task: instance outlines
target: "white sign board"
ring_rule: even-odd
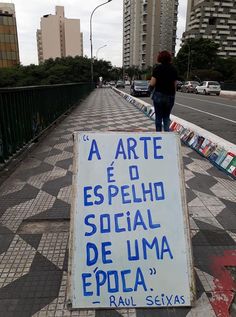
[[[71,229],[70,273],[69,298],[73,308],[105,308],[190,306],[193,299],[193,286],[191,250],[182,171],[180,160],[180,146],[178,136],[173,133],[151,133],[141,132],[135,133],[113,132],[105,133],[75,132],[73,197]]]

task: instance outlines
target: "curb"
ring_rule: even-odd
[[[223,171],[234,179],[236,179],[236,145],[227,141],[204,129],[203,129],[196,125],[175,116],[171,115],[170,117],[171,121],[170,129],[176,132],[180,135],[180,139],[188,146],[210,161],[214,166]],[[135,106],[147,116],[151,119],[155,121],[155,112],[153,106],[143,101],[113,87],[112,88],[113,90],[129,102]]]
[[[221,90],[220,96],[225,97],[229,97],[233,99],[236,99],[236,91],[233,91]]]

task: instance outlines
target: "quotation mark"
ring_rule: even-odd
[[[89,141],[89,136],[87,135],[83,135],[83,141],[86,141],[84,142]]]
[[[149,268],[150,272],[150,275],[156,275],[156,269],[154,268]]]

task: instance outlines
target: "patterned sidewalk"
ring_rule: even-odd
[[[154,131],[154,123],[142,113],[110,89],[97,89],[41,142],[19,166],[0,188],[0,316],[5,317],[51,316],[132,317],[192,316],[219,317],[236,316],[236,311],[233,303],[236,287],[236,182],[212,166],[209,162],[187,147],[182,147],[186,183],[187,199],[189,208],[197,292],[196,306],[192,308],[147,309],[79,311],[69,312],[65,304],[67,272],[68,247],[73,153],[72,133],[76,130],[102,131],[113,130],[139,130]]]

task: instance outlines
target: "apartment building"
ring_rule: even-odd
[[[38,56],[39,64],[50,58],[63,57],[70,56],[75,57],[76,55],[83,56],[83,35],[80,31],[80,19],[69,19],[65,17],[64,12],[64,6],[56,6],[56,15],[49,14],[42,17],[40,23],[40,29],[38,29],[36,34],[37,38]]]
[[[158,52],[162,50],[169,50],[174,54],[175,50],[177,22],[178,4],[178,0],[123,0],[123,66],[126,68],[133,66],[137,66],[141,69],[144,69],[155,64]]]
[[[236,0],[188,0],[187,14],[186,25],[186,30],[183,35],[182,39],[183,43],[188,39],[198,38],[200,37],[212,40],[220,45],[218,54],[223,57],[236,57]]]
[[[20,63],[19,56],[19,51],[17,31],[16,21],[15,10],[14,4],[10,3],[0,3],[0,68],[7,67],[11,67],[16,65]]]

